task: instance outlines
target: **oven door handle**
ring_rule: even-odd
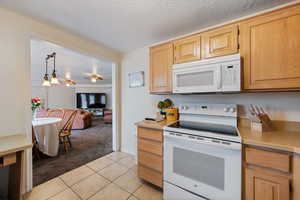
[[[167,142],[168,138],[171,139],[182,140],[194,142],[199,144],[203,144],[217,147],[226,149],[235,150],[241,151],[242,146],[241,143],[239,143],[227,141],[215,139],[206,138],[202,137],[187,135],[183,134],[179,134],[170,132],[165,132],[164,134],[165,142]]]

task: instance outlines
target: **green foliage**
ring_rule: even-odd
[[[164,109],[165,104],[163,103],[165,102],[162,101],[158,102],[157,106],[160,110]]]
[[[173,103],[170,99],[166,99],[164,100],[165,108],[168,108],[172,107]]]
[[[157,107],[161,110],[172,107],[173,106],[173,102],[169,99],[165,99],[164,101],[159,101],[157,105]]]

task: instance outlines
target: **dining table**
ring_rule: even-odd
[[[41,152],[49,156],[54,157],[58,155],[59,147],[59,131],[61,127],[62,118],[56,118],[50,117],[48,118],[36,118],[32,120],[32,124],[34,131],[35,136],[38,143],[38,147]]]

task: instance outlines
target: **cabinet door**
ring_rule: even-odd
[[[293,167],[293,174],[294,172],[293,177],[293,199],[296,200],[300,199],[300,189],[299,191],[300,185],[300,156],[299,154],[295,154],[294,156]]]
[[[172,90],[172,75],[171,71],[173,62],[173,47],[172,43],[169,43],[157,46],[150,49],[150,92],[153,93],[170,93]]]
[[[207,32],[202,35],[202,58],[209,58],[219,56],[223,56],[233,54],[238,52],[238,27],[239,26],[235,25],[233,26],[220,28],[212,31]]]
[[[245,190],[246,188],[245,195],[245,200],[290,200],[290,195],[289,178],[287,177],[278,175],[274,173],[258,169],[256,169],[246,168],[245,173]]]
[[[291,89],[300,88],[300,36],[300,6],[296,6],[294,7],[275,12],[268,15],[255,18],[241,25],[241,54],[244,59],[244,89]]]
[[[196,36],[191,36],[186,38],[180,39],[174,42],[174,63],[180,63],[198,60],[202,59],[201,58],[201,50],[200,46],[201,42],[201,38],[200,35],[194,35]]]

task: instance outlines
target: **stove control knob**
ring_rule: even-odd
[[[187,106],[182,106],[182,108],[181,106],[182,110],[188,110],[190,108]]]
[[[237,110],[234,108],[230,108],[229,112],[230,111],[232,113],[233,113]]]
[[[225,107],[227,108],[224,108],[224,112],[229,112],[229,108]]]

